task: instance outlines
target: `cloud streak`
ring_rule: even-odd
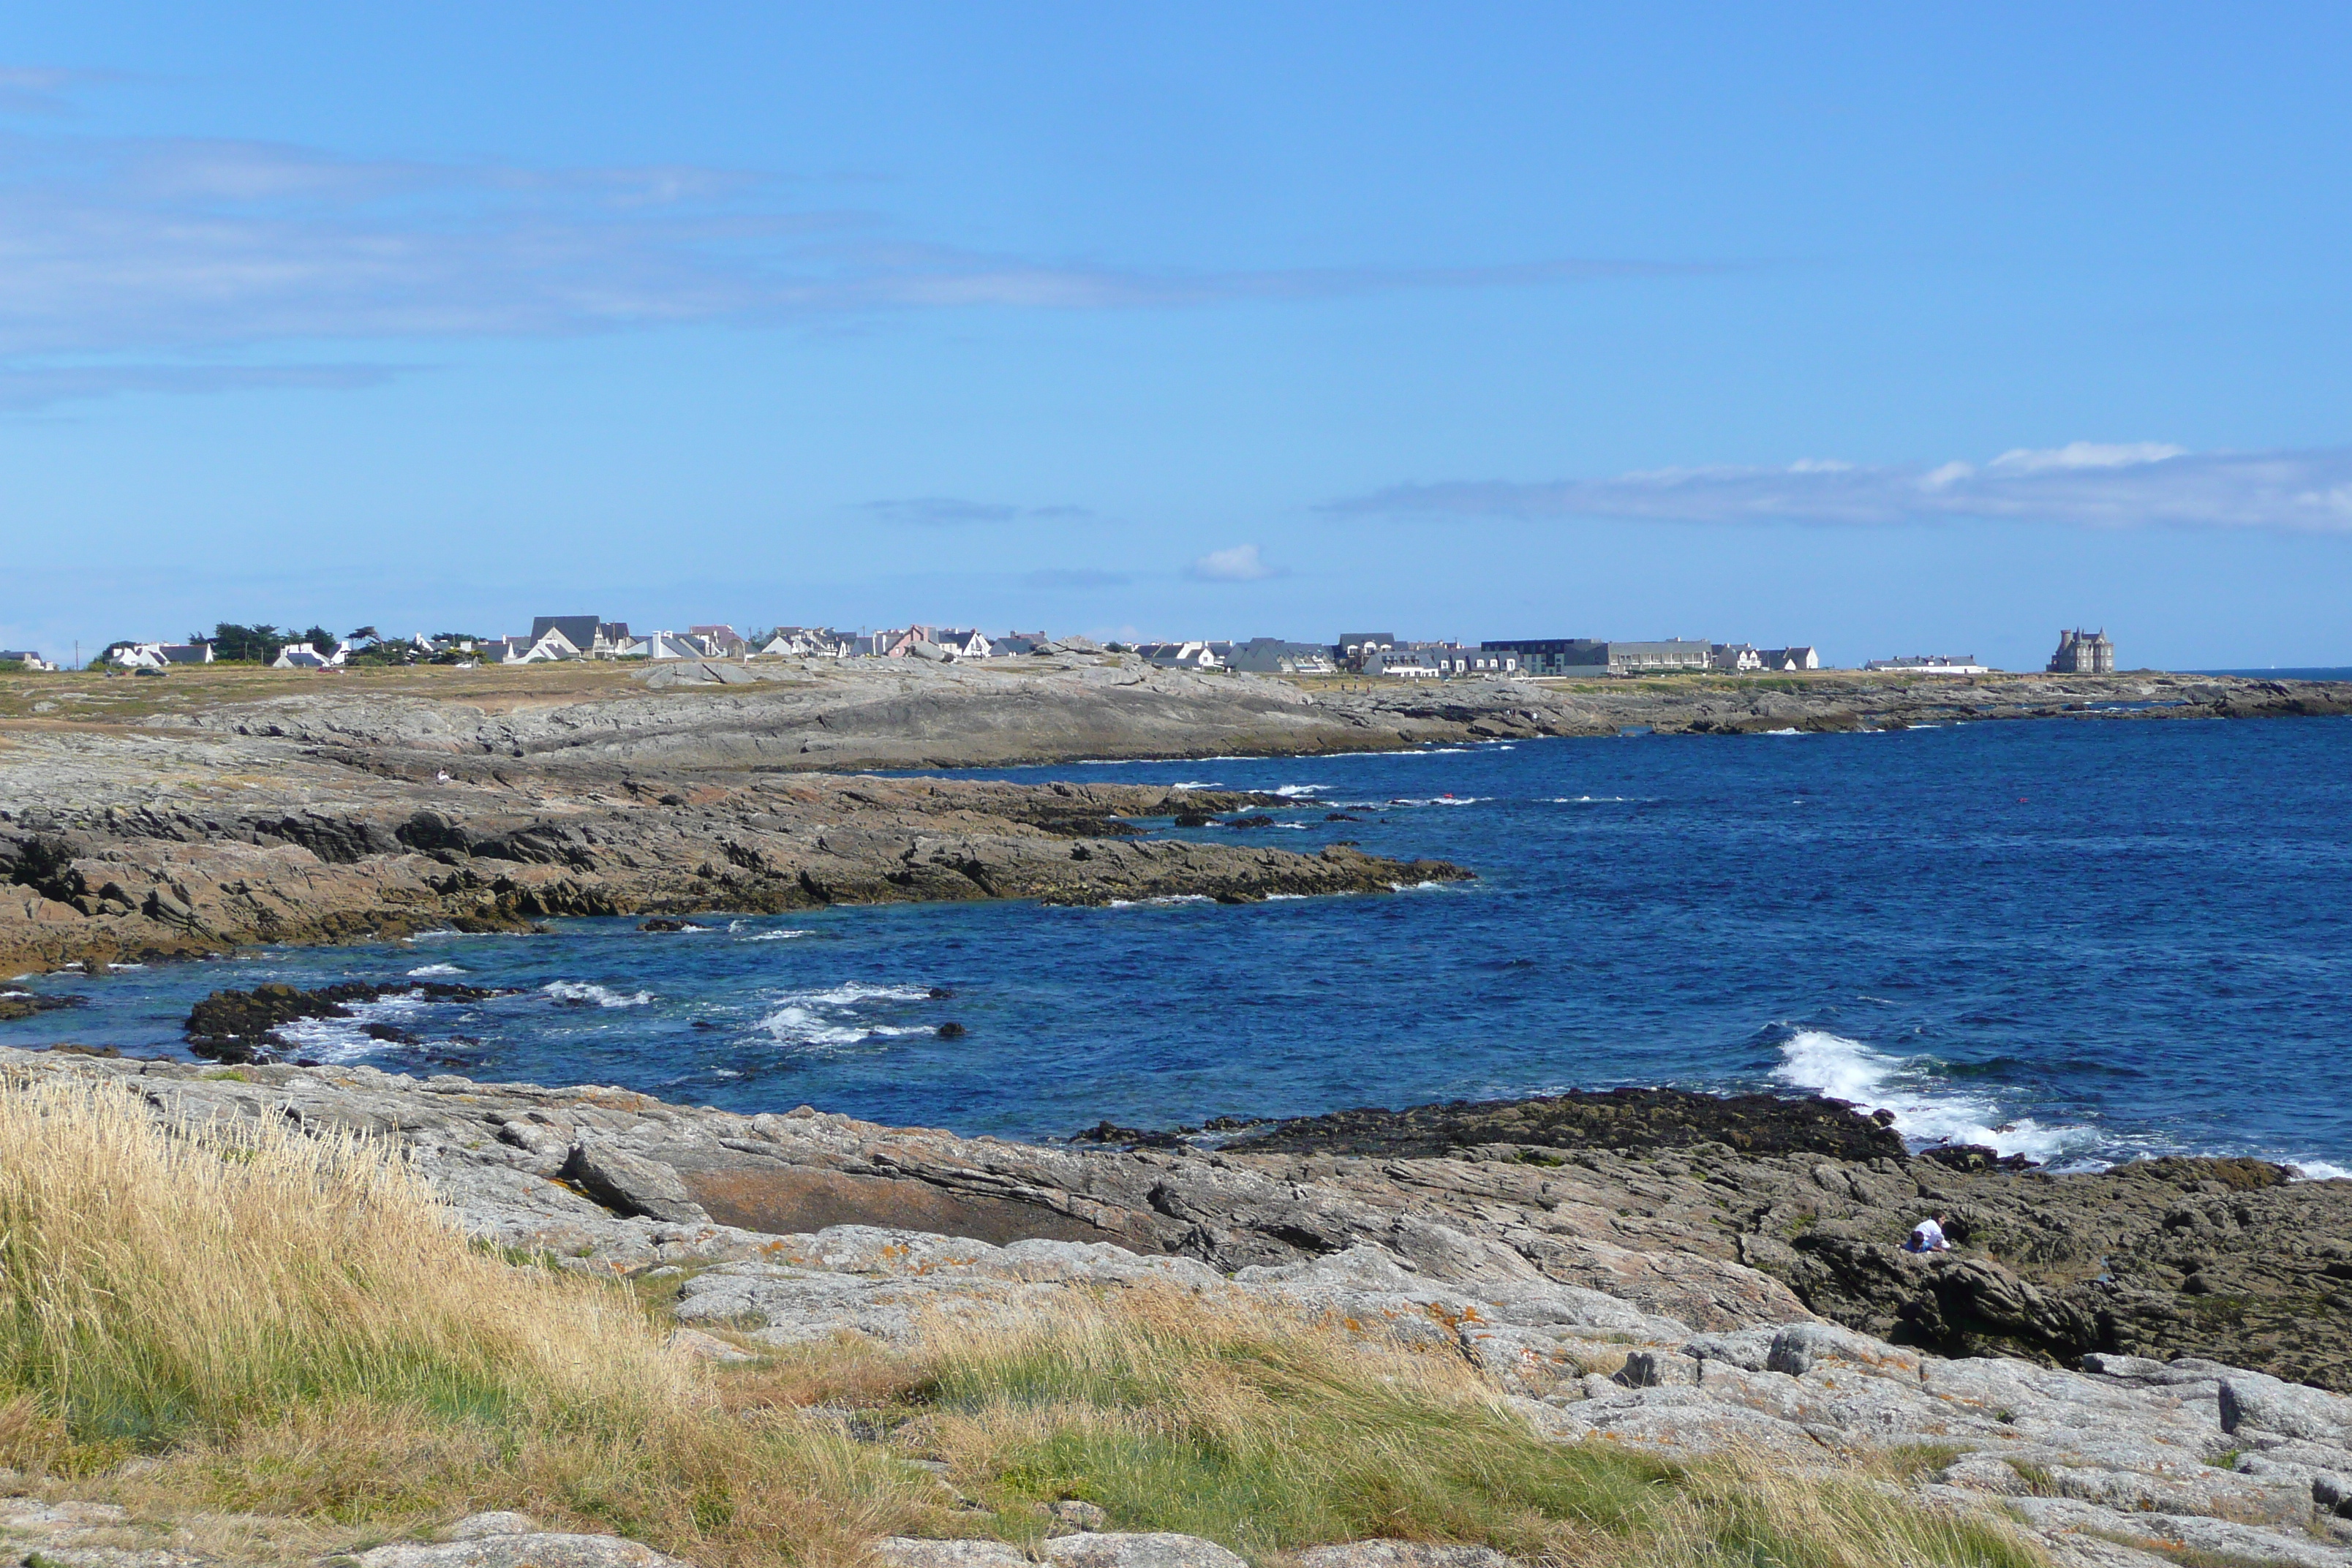
[[[584,333],[687,322],[787,323],[890,312],[983,309],[1077,310],[1164,309],[1339,299],[1386,290],[1546,287],[1606,278],[1692,274],[1718,268],[1627,260],[1557,259],[1465,268],[1324,268],[1181,271],[987,253],[906,236],[883,216],[797,205],[786,181],[752,173],[683,166],[553,170],[346,158],[306,147],[220,139],[0,134],[0,362],[109,354],[189,356],[289,343]],[[64,73],[0,69],[0,98],[47,104],[74,79]]]
[[[2352,448],[2197,453],[2158,443],[2105,444],[2077,441],[2057,448],[2012,450],[1985,462],[1872,466],[1811,458],[1780,467],[1717,467],[1638,471],[1606,479],[1540,482],[1464,481],[1402,485],[1327,505],[1328,514],[1357,517],[1425,515],[1543,519],[1602,518],[1722,524],[1782,522],[1869,526],[1966,520],[2035,521],[2105,528],[2151,525],[2352,532]]]
[[[882,521],[930,527],[951,527],[996,524],[1024,519],[1046,521],[1085,521],[1097,515],[1088,508],[1067,504],[1031,507],[936,496],[872,500],[856,504],[852,510]]]
[[[1132,581],[1127,574],[1112,571],[1081,568],[1042,568],[1026,573],[1022,579],[1024,585],[1035,589],[1056,590],[1086,590],[1126,586]]]
[[[409,367],[372,364],[244,365],[143,363],[20,367],[0,366],[0,411],[23,412],[63,402],[104,398],[127,394],[196,395],[254,390],[349,390],[382,385]]]

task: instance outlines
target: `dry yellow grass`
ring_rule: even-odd
[[[464,1243],[428,1188],[380,1143],[341,1131],[308,1137],[277,1123],[217,1121],[165,1134],[136,1096],[111,1086],[52,1080],[0,1097],[0,1287],[12,1309],[0,1346],[0,1378],[34,1392],[75,1443],[98,1450],[196,1432],[226,1433],[276,1409],[351,1396],[491,1418],[534,1403],[687,1405],[708,1396],[677,1358],[666,1355],[625,1302],[539,1270],[520,1270]]]
[[[659,1330],[627,1289],[503,1258],[464,1241],[426,1187],[382,1145],[347,1135],[309,1136],[279,1121],[161,1127],[134,1093],[52,1079],[0,1092],[0,1459],[119,1500],[147,1519],[214,1515],[205,1540],[232,1559],[290,1563],[490,1508],[520,1508],[557,1526],[618,1531],[711,1567],[851,1564],[884,1532],[1036,1535],[1046,1500],[1086,1497],[1124,1527],[1199,1532],[1262,1560],[1318,1542],[1380,1535],[1480,1542],[1555,1564],[1782,1563],[1814,1568],[2022,1568],[2036,1558],[2004,1531],[1926,1512],[1867,1473],[1812,1478],[1736,1461],[1684,1467],[1609,1447],[1544,1443],[1459,1359],[1367,1344],[1286,1316],[1156,1291],[1081,1298],[1046,1321],[932,1332],[919,1354],[836,1340],[719,1377],[664,1349]],[[861,1433],[803,1412],[816,1403],[861,1408]],[[163,1461],[131,1476],[101,1473],[135,1448]],[[945,1459],[953,1491],[907,1459]]]

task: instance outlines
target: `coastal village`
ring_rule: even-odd
[[[1014,630],[992,637],[978,629],[918,623],[871,632],[791,625],[740,632],[726,623],[633,632],[629,623],[583,616],[537,616],[528,634],[492,637],[457,633],[386,637],[369,626],[340,637],[315,626],[302,634],[221,623],[213,636],[178,642],[121,641],[108,646],[94,662],[105,668],[145,672],[231,661],[264,663],[274,668],[327,670],[359,665],[522,665],[584,660],[674,661],[898,658],[949,663],[1067,652],[1129,655],[1154,668],[1296,677],[1339,675],[1423,680],[1633,677],[1681,674],[1785,674],[1830,669],[1812,645],[1772,647],[1680,638],[1633,641],[1578,637],[1459,641],[1407,639],[1387,631],[1347,631],[1328,644],[1273,637],[1121,642]],[[2115,647],[2103,630],[2066,629],[2045,669],[2055,674],[2113,674]],[[2002,673],[1971,656],[1918,655],[1869,660],[1864,672],[1962,676]],[[35,651],[0,651],[0,664],[40,671],[58,668]]]

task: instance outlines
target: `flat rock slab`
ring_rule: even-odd
[[[2284,1568],[2345,1568],[2352,1563],[2352,1548],[2321,1542],[2307,1534],[2291,1534],[2221,1520],[2153,1512],[2125,1512],[2074,1500],[2026,1497],[2011,1500],[2010,1505],[2044,1534],[2089,1533],[2144,1545],[2155,1551],[2201,1552],[2233,1563],[2278,1564]]]
[[[394,1542],[358,1554],[360,1568],[689,1568],[685,1563],[636,1542],[612,1536],[536,1531],[495,1533],[437,1543]]]
[[[1060,1568],[1246,1568],[1243,1559],[1222,1546],[1203,1539],[1182,1534],[1160,1532],[1103,1532],[1070,1535],[1048,1540],[1043,1546],[1044,1559]]]
[[[1028,1559],[1014,1546],[994,1540],[938,1540],[905,1537],[885,1537],[872,1543],[873,1554],[888,1568],[1027,1568]]]
[[[1383,1539],[1313,1547],[1297,1554],[1300,1568],[1511,1568],[1512,1560],[1490,1547]]]

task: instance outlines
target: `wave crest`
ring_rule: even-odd
[[[2089,1153],[2101,1139],[2095,1129],[2080,1126],[2044,1126],[2030,1117],[2005,1119],[1992,1101],[1948,1091],[1924,1058],[1900,1058],[1826,1030],[1797,1029],[1779,1044],[1782,1062],[1769,1075],[1775,1081],[1851,1102],[1868,1110],[1891,1110],[1895,1130],[1913,1144],[1965,1143],[1990,1147],[2001,1155],[2021,1154],[2044,1163]]]

